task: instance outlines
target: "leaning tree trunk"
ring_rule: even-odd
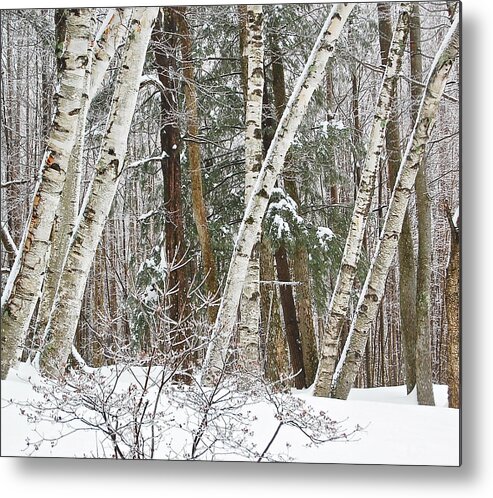
[[[76,140],[77,123],[81,107],[86,68],[89,62],[88,54],[89,42],[92,31],[92,18],[90,9],[71,9],[67,11],[65,47],[61,59],[61,71],[55,116],[49,134],[41,171],[41,179],[37,185],[28,222],[18,254],[2,297],[1,368],[1,379],[5,378],[11,365],[15,360],[17,350],[24,340],[42,287],[51,246],[53,233],[52,228],[63,188],[70,156]]]
[[[424,157],[418,169],[415,183],[418,232],[417,282],[416,293],[416,324],[417,328],[416,343],[416,383],[418,403],[422,405],[434,405],[432,374],[431,336],[430,325],[430,298],[432,263],[432,248],[431,205],[427,186],[426,163]],[[412,115],[413,123],[416,119],[419,108],[419,101],[422,91],[418,84],[422,79],[421,33],[419,4],[415,3],[412,10],[410,34],[411,75]]]
[[[459,20],[457,16],[439,49],[430,70],[415,125],[399,170],[397,183],[394,189],[383,228],[368,275],[362,291],[341,360],[337,366],[334,382],[334,397],[346,400],[359,369],[365,348],[369,330],[377,315],[379,306],[385,289],[385,284],[395,253],[410,195],[428,142],[434,127],[441,97],[449,74],[459,50]]]
[[[127,38],[117,79],[100,156],[81,217],[72,239],[49,322],[46,329],[44,348],[41,353],[40,366],[43,373],[49,376],[56,377],[62,375],[71,349],[81,309],[84,290],[98,244],[111,208],[123,167],[127,146],[128,135],[137,100],[140,78],[144,64],[147,47],[158,8],[135,8],[131,17]]]
[[[203,384],[213,384],[219,377],[227,362],[229,354],[228,349],[236,322],[237,311],[252,249],[257,239],[269,200],[277,178],[282,169],[285,157],[305,113],[312,95],[323,79],[325,66],[333,53],[335,44],[352,9],[354,4],[343,3],[334,6],[323,27],[310,56],[292,94],[265,159],[241,222],[232,256],[222,300],[212,337],[203,366],[202,379]]]
[[[312,296],[310,282],[310,276],[308,264],[308,252],[304,244],[297,244],[294,250],[291,261],[292,271],[294,280],[299,284],[293,297],[296,306],[295,315],[297,327],[296,334],[300,339],[299,345],[297,349],[301,350],[305,383],[308,387],[313,383],[318,365],[318,356],[313,317]],[[280,120],[285,109],[287,100],[283,59],[277,37],[274,33],[271,38],[272,64],[272,73],[274,101],[277,119]],[[290,161],[287,157],[285,168],[286,172],[283,179],[286,192],[294,201],[299,208],[300,199],[294,171],[290,170]],[[293,286],[285,286],[285,290],[288,295],[293,292]]]
[[[451,231],[450,254],[446,273],[445,294],[445,301],[447,318],[448,372],[448,404],[450,408],[460,408],[460,227],[459,217],[455,221],[449,211],[448,215]]]
[[[218,288],[216,265],[207,219],[207,211],[204,198],[202,178],[201,159],[201,153],[199,139],[199,122],[197,98],[197,93],[192,56],[192,38],[186,16],[186,6],[180,10],[181,14],[178,18],[182,55],[183,60],[182,64],[184,81],[184,93],[188,127],[188,139],[187,143],[192,195],[192,210],[202,254],[206,288],[209,299],[213,300],[217,298]],[[208,308],[210,321],[214,322],[217,315],[217,306],[212,302]]]
[[[282,239],[274,253],[275,265],[276,270],[286,341],[288,346],[291,369],[292,369],[291,375],[294,380],[294,384],[297,389],[307,388],[302,341],[294,296],[291,274],[288,255],[286,247]],[[272,116],[270,108],[268,89],[266,85],[264,93],[264,106],[266,110],[264,117],[264,151],[268,150],[272,141],[277,124],[276,119]],[[282,106],[282,111],[277,105],[280,97],[280,93],[279,89],[274,89],[275,99],[275,105],[278,116],[282,117],[282,113],[285,107],[285,97]],[[283,79],[276,80],[278,76],[277,71],[273,71],[273,87],[275,84],[285,84]],[[289,163],[289,158],[286,158],[286,163]]]
[[[335,366],[338,340],[341,327],[346,317],[350,301],[353,284],[362,250],[366,226],[371,205],[379,166],[381,153],[385,142],[386,129],[390,116],[393,98],[395,94],[409,27],[410,4],[402,4],[391,46],[375,112],[364,168],[362,172],[350,226],[339,272],[331,300],[329,311],[328,325],[322,341],[320,359],[315,383],[314,396],[329,396],[331,388],[333,371]]]
[[[414,389],[416,382],[416,270],[413,239],[411,227],[411,218],[407,209],[398,246],[399,276],[399,288],[400,328],[406,385],[408,394]],[[396,105],[396,98],[393,98],[393,107],[386,132],[386,148],[388,160],[388,179],[390,190],[394,188],[402,157],[400,144],[401,140]],[[378,3],[379,36],[382,64],[386,65],[392,37],[391,12],[391,3]]]
[[[70,241],[70,237],[75,227],[79,209],[80,193],[84,144],[87,117],[92,100],[100,86],[116,49],[123,42],[126,28],[125,21],[128,21],[128,8],[125,15],[123,9],[110,9],[106,19],[91,45],[90,51],[91,57],[86,71],[81,110],[78,117],[76,139],[68,164],[66,177],[58,209],[51,253],[38,310],[36,325],[35,336],[41,337],[47,325]]]
[[[247,17],[245,54],[247,62],[247,84],[245,114],[245,203],[249,201],[261,167],[263,158],[262,131],[262,112],[264,77],[263,63],[264,59],[263,24],[263,10],[261,5],[248,5],[246,11]],[[243,371],[258,377],[261,373],[259,347],[260,292],[259,283],[260,276],[259,259],[259,252],[260,234],[258,234],[249,261],[240,304],[240,322],[238,328],[238,366]]]

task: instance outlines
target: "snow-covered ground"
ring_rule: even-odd
[[[288,424],[282,425],[268,450],[271,460],[307,462],[457,466],[459,463],[459,411],[447,408],[447,386],[435,386],[436,407],[418,406],[414,394],[407,396],[404,385],[390,388],[353,389],[348,401],[312,397],[309,390],[294,393],[291,398],[302,402],[299,414],[309,413],[316,421],[320,414],[328,414],[331,419],[340,422],[340,430],[349,432],[357,426],[362,428],[347,441],[331,441],[318,445],[312,443],[299,429]],[[45,392],[32,388],[44,383],[31,366],[22,364],[1,384],[2,401],[1,456],[112,457],[112,444],[101,431],[90,429],[79,421],[64,424],[53,420],[35,422],[28,417],[34,414],[28,405],[41,401],[43,407]],[[271,403],[261,399],[244,403],[239,399],[250,420],[244,427],[239,421],[238,431],[229,432],[229,437],[238,438],[238,445],[232,444],[225,450],[223,445],[212,458],[219,460],[249,460],[254,452],[248,456],[248,448],[263,452],[279,425]],[[195,434],[201,417],[190,412],[190,406],[184,408],[180,402],[172,403],[164,396],[160,405],[162,423],[158,429],[163,432],[155,458],[185,458],[190,451],[191,434]],[[132,380],[122,375],[118,389],[128,390]],[[225,432],[229,423],[236,424],[235,419],[226,413]],[[59,440],[60,433],[68,435]],[[80,413],[88,414],[86,408]]]

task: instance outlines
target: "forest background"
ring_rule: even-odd
[[[476,339],[468,334],[464,349],[464,356],[466,368],[470,368],[466,373],[466,385],[470,396],[486,391],[478,387],[473,387],[467,379],[467,374],[471,374],[471,382],[479,386],[480,373],[475,373],[470,361],[474,356],[476,365],[480,364],[476,359],[477,350],[468,358],[469,351],[478,345],[479,341],[488,340],[482,335],[478,338],[480,332],[485,331],[477,321],[481,321],[481,313],[485,314],[488,309],[488,304],[483,302],[489,295],[488,288],[484,288],[479,291],[475,291],[467,285],[475,280],[479,283],[481,274],[483,280],[489,278],[483,270],[488,268],[485,259],[481,257],[486,252],[489,245],[486,241],[478,242],[478,234],[488,234],[489,222],[483,218],[488,215],[488,210],[478,204],[482,202],[487,202],[489,196],[484,190],[488,183],[483,176],[486,173],[478,168],[480,161],[475,153],[470,156],[472,150],[480,150],[488,144],[487,140],[481,140],[483,134],[488,130],[488,126],[482,120],[477,123],[477,117],[483,115],[488,107],[483,103],[489,103],[489,99],[481,91],[489,80],[489,75],[481,74],[474,78],[474,88],[465,86],[463,115],[464,123],[464,149],[463,168],[465,164],[471,165],[465,171],[463,190],[464,204],[471,207],[470,212],[464,212],[462,219],[462,225],[464,229],[464,272],[464,330],[469,331],[476,336]],[[481,3],[471,0],[464,2],[464,33],[465,37],[463,63],[464,72],[466,76],[465,81],[469,78],[473,79],[472,74],[476,74],[472,67],[479,67],[480,63],[484,59],[481,50],[487,49],[490,44],[481,38],[485,34],[482,28],[476,29],[479,20],[488,17],[487,11],[492,9],[485,2],[484,9],[478,5]],[[241,486],[242,475],[242,468],[235,466],[234,476],[222,477],[226,473],[230,474],[232,467],[223,465],[221,470],[209,467],[200,469],[195,465],[197,480],[212,481],[214,477],[227,487]],[[302,481],[311,481],[314,485],[323,487],[334,486],[334,492],[345,480],[343,474],[347,478],[350,470],[337,467],[337,476],[330,470],[336,467],[330,467],[325,477],[320,470],[311,470],[305,465],[303,472],[307,478]],[[489,430],[487,423],[481,424],[476,417],[487,415],[486,409],[481,410],[475,406],[475,424],[471,418],[464,426],[466,432],[471,430],[471,437],[464,437],[465,448],[472,448],[477,440],[477,431]],[[292,477],[280,470],[269,471],[276,476],[276,483],[266,483],[269,472],[256,469],[255,472],[262,486],[269,486],[282,488],[282,484],[277,481],[285,481],[292,489],[294,485]],[[390,491],[392,486],[399,487],[406,484],[407,478],[399,471],[390,479],[387,473],[387,482],[384,488]],[[155,481],[157,486],[160,479],[152,470],[142,471],[150,480]],[[384,476],[384,472],[377,469],[372,475],[372,481]],[[427,476],[422,484],[433,487],[433,478]],[[102,477],[103,473],[93,465],[91,471]],[[186,466],[183,466],[183,471],[177,472],[182,479],[186,476]],[[114,471],[113,480],[118,480],[118,469],[114,467],[110,474]],[[475,8],[479,8],[474,18],[468,17]],[[491,348],[483,346],[487,343],[482,343],[483,347],[480,349],[485,353]],[[466,453],[464,467],[460,472],[469,466]],[[474,478],[474,472],[469,471],[469,481]],[[74,470],[72,476],[75,480],[79,471]],[[31,469],[41,480],[40,472]],[[468,395],[465,395],[464,403],[467,407]],[[29,5],[20,4],[15,7],[29,7]],[[430,470],[440,475],[440,469]],[[56,7],[57,3],[53,2],[48,7]],[[472,314],[475,318],[468,327]],[[84,467],[89,470],[88,464],[84,462]],[[380,488],[380,497],[385,495]],[[217,490],[216,495],[220,496],[221,491]],[[450,471],[446,479],[451,479]],[[458,492],[456,483],[454,492]],[[2,478],[4,474],[2,461]],[[473,246],[474,252],[469,251]],[[120,5],[126,5],[122,1]],[[360,468],[354,471],[364,470]],[[329,474],[331,478],[329,485]],[[414,468],[412,472],[417,472]],[[484,263],[484,267],[480,266]]]

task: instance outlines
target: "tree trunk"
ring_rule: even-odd
[[[249,201],[262,164],[263,155],[262,132],[262,114],[264,75],[263,67],[264,55],[263,28],[263,11],[261,5],[247,5],[247,39],[244,51],[247,61],[247,86],[245,112],[245,203]],[[238,329],[239,337],[239,366],[241,370],[256,376],[260,376],[259,336],[260,300],[259,281],[260,277],[259,258],[259,249],[260,235],[259,233],[251,254],[240,303],[240,321]]]
[[[251,252],[261,229],[261,224],[276,180],[283,167],[285,157],[308,106],[311,96],[320,83],[324,75],[324,70],[328,60],[333,53],[335,44],[354,5],[345,3],[334,6],[324,25],[290,99],[264,161],[252,195],[245,211],[238,233],[230,264],[224,292],[210,345],[208,349],[203,367],[202,380],[205,384],[213,384],[223,370],[227,360],[229,345],[236,321],[236,315]]]
[[[277,278],[280,285],[279,289],[285,333],[288,347],[291,367],[295,386],[299,389],[306,387],[306,378],[304,365],[303,350],[293,288],[291,284],[291,275],[288,254],[284,243],[280,241],[279,246],[274,254]],[[281,119],[286,106],[286,96],[283,64],[278,42],[275,37],[271,37],[272,63],[272,75],[275,113],[273,117],[266,86],[264,102],[265,112],[264,150],[267,152],[271,144],[277,124],[276,119]],[[285,169],[289,168],[289,155],[287,153]]]
[[[65,365],[71,349],[81,309],[84,290],[98,244],[100,240],[118,185],[126,153],[128,135],[137,100],[140,80],[152,27],[159,8],[135,8],[132,13],[127,38],[117,79],[106,130],[101,149],[101,153],[79,222],[71,241],[69,250],[45,336],[45,345],[40,358],[40,366],[43,373],[52,377],[63,375]]]
[[[303,357],[303,365],[307,387],[312,384],[314,380],[318,363],[318,357],[313,318],[313,311],[307,248],[302,244],[297,244],[294,250],[292,264],[294,280],[300,284],[296,287],[295,298],[298,333],[300,337],[300,345]],[[273,93],[277,119],[281,119],[287,102],[283,59],[276,36],[271,36]],[[286,172],[283,176],[285,190],[299,207],[300,199],[295,174],[290,168],[291,161],[287,157],[285,166]],[[293,293],[293,289],[290,285],[285,291]]]
[[[279,311],[280,306],[277,288],[273,258],[272,248],[269,242],[263,238],[260,244],[260,275],[261,279],[260,290],[261,327],[263,339],[265,345],[264,362],[265,377],[273,383],[277,383],[287,378],[289,371],[289,365],[288,356],[286,348],[286,338],[281,323],[281,319]]]
[[[401,235],[398,246],[399,279],[400,328],[402,339],[405,377],[408,395],[414,388],[416,383],[416,272],[414,248],[409,210],[407,210],[404,220]],[[390,117],[386,133],[386,147],[388,158],[388,175],[390,190],[394,188],[401,161],[400,134],[396,105],[396,98],[394,98]],[[386,65],[392,37],[391,14],[391,3],[378,3],[379,35],[382,65]]]
[[[459,219],[454,220],[450,212],[448,212],[448,216],[451,230],[450,252],[446,275],[445,294],[445,300],[447,317],[448,369],[448,403],[450,408],[460,408],[460,309],[460,238]]]
[[[213,300],[217,298],[218,288],[216,262],[212,247],[210,234],[207,221],[207,211],[204,198],[202,178],[201,159],[201,153],[199,139],[199,123],[197,99],[197,93],[192,56],[192,39],[186,16],[186,7],[183,7],[178,18],[183,63],[182,64],[184,81],[185,108],[187,113],[188,135],[187,145],[188,149],[189,170],[191,179],[192,197],[192,210],[202,254],[205,277],[205,284],[209,299]],[[208,309],[210,321],[214,322],[217,315],[217,308],[216,304],[210,304]]]
[[[376,317],[385,288],[385,283],[397,246],[407,206],[420,164],[435,123],[441,97],[450,71],[459,49],[459,18],[457,17],[441,45],[433,62],[428,78],[415,125],[399,170],[397,183],[394,189],[383,228],[368,275],[363,288],[345,349],[336,370],[334,386],[334,397],[346,400],[359,369],[369,330]]]
[[[280,285],[280,296],[283,313],[286,337],[290,353],[291,366],[294,379],[294,384],[297,389],[303,389],[307,386],[303,361],[303,355],[294,299],[291,284],[291,277],[287,257],[286,248],[282,245],[275,253],[275,258],[278,278]]]
[[[2,298],[2,335],[1,340],[2,354],[1,379],[5,378],[11,365],[15,360],[17,350],[24,340],[41,290],[51,247],[53,232],[53,224],[63,188],[69,160],[76,138],[76,124],[81,110],[85,71],[89,61],[88,55],[89,41],[92,30],[92,19],[90,9],[69,9],[66,16],[67,32],[61,64],[60,84],[57,96],[56,113],[50,131],[41,169],[41,179],[36,187],[35,193],[29,218],[14,266],[10,274]]]
[[[78,118],[75,144],[68,163],[66,177],[57,213],[54,231],[53,242],[37,316],[35,338],[41,338],[48,322],[59,280],[79,211],[82,168],[87,116],[92,100],[101,84],[110,62],[117,48],[123,42],[130,9],[110,9],[106,19],[92,44],[94,54],[86,70],[81,108]]]
[[[386,128],[390,115],[392,100],[395,93],[406,40],[409,28],[409,18],[410,8],[409,4],[402,4],[401,10],[392,42],[387,64],[383,78],[373,122],[364,168],[362,172],[350,226],[338,276],[336,282],[329,309],[328,329],[322,340],[320,360],[315,383],[314,395],[327,397],[330,393],[334,368],[336,361],[337,344],[342,324],[347,314],[358,263],[361,255],[366,226],[373,196],[381,154],[383,148],[386,132]]]
[[[183,358],[182,354],[189,348],[189,333],[184,322],[188,312],[188,283],[186,257],[186,247],[184,235],[183,207],[181,190],[182,186],[180,157],[181,147],[181,139],[178,121],[178,96],[177,65],[176,57],[179,43],[178,24],[179,13],[173,8],[162,8],[153,37],[155,42],[155,56],[159,80],[163,89],[161,96],[161,122],[160,135],[161,149],[165,156],[161,161],[164,189],[164,201],[166,209],[165,230],[165,246],[168,269],[168,302],[167,317],[171,320],[170,349],[181,356],[179,360],[185,370],[189,367],[191,358]],[[189,381],[187,376],[177,376],[177,380]],[[165,344],[164,337],[162,343],[163,349]]]
[[[416,322],[417,326],[416,347],[416,382],[418,403],[424,405],[434,405],[432,374],[431,336],[430,325],[430,303],[432,252],[432,245],[431,208],[427,185],[426,164],[424,158],[420,164],[417,174],[415,184],[418,227],[418,243],[416,305]],[[421,87],[413,82],[421,82],[422,78],[421,34],[419,4],[413,4],[411,19],[410,39],[411,72],[412,116],[413,122],[416,121],[421,93]]]

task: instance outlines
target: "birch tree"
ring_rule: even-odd
[[[323,79],[325,67],[335,48],[335,44],[354,5],[347,3],[334,5],[321,31],[287,105],[277,129],[273,140],[264,160],[238,232],[230,264],[224,292],[210,344],[207,351],[202,372],[202,383],[207,384],[213,383],[227,363],[229,346],[236,319],[237,311],[252,249],[261,229],[261,224],[277,177],[282,169],[285,157],[296,132],[303,118],[312,95]]]
[[[392,106],[392,100],[395,93],[403,56],[406,41],[409,30],[410,5],[405,3],[401,5],[400,12],[388,57],[387,63],[380,90],[369,140],[365,163],[362,173],[356,198],[351,222],[339,271],[330,304],[327,331],[322,339],[322,343],[319,364],[315,381],[314,395],[319,396],[329,396],[336,359],[338,339],[340,330],[347,313],[357,267],[361,254],[365,232],[380,163],[380,157],[385,141],[387,124],[389,120]]]
[[[49,134],[40,173],[41,177],[36,187],[28,222],[14,265],[2,297],[2,316],[1,351],[2,357],[1,378],[4,379],[15,359],[17,350],[24,340],[42,287],[53,236],[53,224],[63,188],[69,161],[76,140],[77,122],[81,111],[86,69],[89,63],[89,42],[93,27],[91,9],[69,9],[66,15],[66,33],[63,54],[60,60],[61,72],[57,95],[56,110]]]
[[[247,62],[247,84],[245,112],[246,129],[245,134],[245,201],[247,204],[251,196],[261,168],[263,156],[262,143],[262,110],[264,79],[263,9],[261,5],[248,5],[246,10],[247,20],[247,40],[244,48]],[[259,339],[260,297],[259,282],[260,278],[259,255],[258,247],[260,240],[260,233],[256,239],[249,262],[240,305],[240,312],[241,320],[238,328],[239,338],[239,367],[250,374],[260,374]]]
[[[118,47],[123,42],[128,20],[129,9],[110,9],[94,40],[91,44],[91,59],[86,71],[81,109],[78,118],[75,144],[69,159],[65,181],[56,218],[53,244],[48,265],[41,298],[39,305],[36,326],[36,335],[42,334],[48,322],[71,236],[79,213],[82,167],[87,117],[92,100],[100,87],[109,65]]]
[[[404,220],[398,248],[399,272],[399,296],[400,330],[402,339],[405,377],[408,394],[414,389],[416,382],[416,270],[414,250],[414,245],[411,228],[411,217],[407,209]],[[388,160],[388,177],[390,191],[394,188],[402,158],[401,149],[401,137],[396,106],[396,98],[394,97],[393,109],[386,130],[386,148]],[[391,8],[391,3],[378,3],[379,36],[382,64],[386,65],[392,37]]]
[[[124,163],[127,146],[127,138],[136,104],[142,70],[153,25],[158,11],[157,8],[135,8],[132,13],[124,51],[109,114],[109,118],[98,162],[91,186],[77,226],[71,241],[60,283],[45,334],[45,344],[40,355],[40,368],[44,374],[54,377],[62,375],[71,349],[81,308],[83,294],[93,259],[114,198]]]
[[[436,55],[429,73],[417,117],[398,175],[397,182],[392,195],[384,225],[358,304],[345,347],[334,376],[333,396],[340,399],[346,399],[350,391],[359,368],[365,348],[369,330],[376,317],[381,299],[384,293],[386,280],[397,246],[405,213],[418,170],[434,127],[439,106],[449,74],[459,50],[459,18],[457,15]]]

